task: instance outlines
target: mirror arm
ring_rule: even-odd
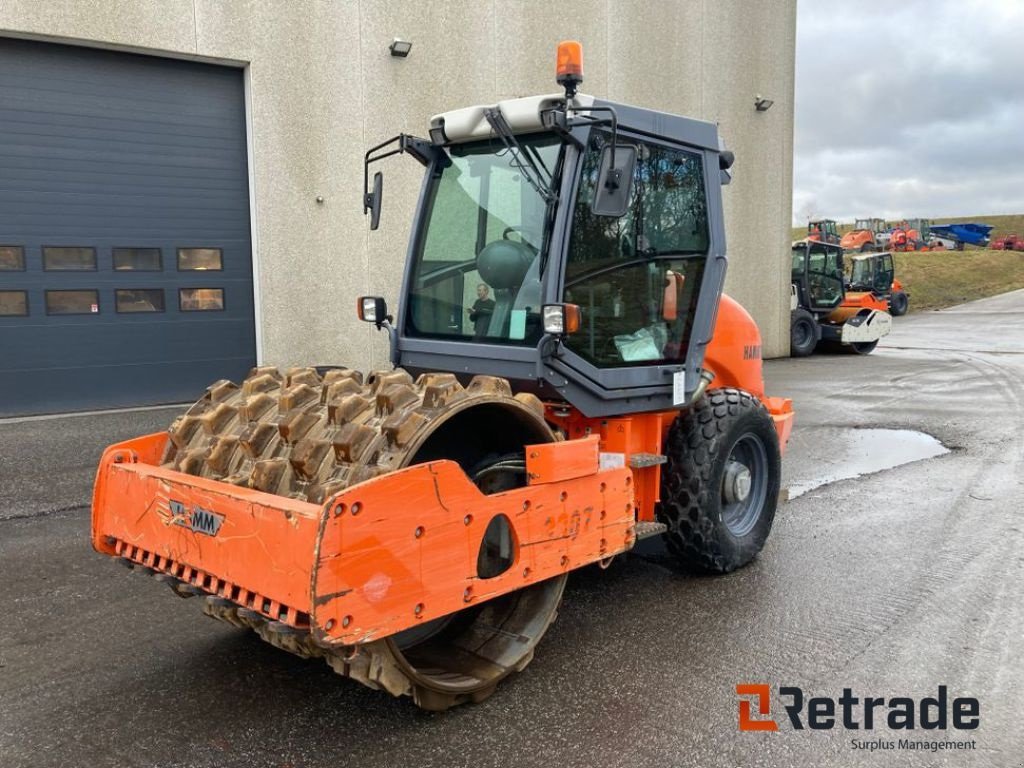
[[[398,335],[397,330],[393,323],[394,319],[392,315],[388,315],[381,323],[379,327],[383,327],[388,334],[390,358],[391,363],[397,367],[400,363],[400,355],[398,347]]]
[[[537,350],[535,374],[537,383],[545,380],[546,376],[546,364],[549,359],[560,357],[559,352],[561,341],[559,336],[549,333],[544,333],[537,345]]]
[[[372,206],[372,196],[369,186],[369,164],[401,152],[401,148],[391,150],[380,154],[380,150],[396,142],[400,142],[404,134],[400,134],[371,148],[364,154],[364,182],[363,211],[364,215],[368,213]]]
[[[611,133],[611,145],[609,171],[604,182],[607,189],[617,190],[621,184],[621,172],[616,168],[615,159],[617,140],[617,129],[618,123],[617,114],[614,108],[597,106],[581,107],[567,106],[565,111],[576,113],[589,112],[587,113],[606,112],[611,116],[605,120],[599,120],[585,114],[593,124],[610,123]]]
[[[370,164],[397,154],[408,153],[424,166],[429,164],[438,150],[429,141],[410,135],[401,133],[369,149],[364,156],[364,185],[363,208],[364,214],[369,213],[372,206],[372,196],[369,185],[369,168]],[[398,147],[385,151],[381,151],[397,143]]]
[[[400,134],[400,138],[401,150],[409,154],[421,164],[425,167],[429,165],[439,148],[429,141],[407,134]]]
[[[574,126],[569,123],[566,110],[564,106],[558,107],[552,107],[541,112],[541,120],[544,127],[557,133],[563,140],[572,144],[578,149],[582,150],[586,147],[583,142],[575,135],[572,130]]]

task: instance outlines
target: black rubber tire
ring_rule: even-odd
[[[780,490],[781,462],[777,432],[770,414],[758,399],[745,391],[730,388],[711,390],[694,406],[681,413],[670,427],[665,452],[668,459],[662,470],[661,499],[656,511],[658,519],[669,527],[664,537],[667,548],[686,569],[704,573],[721,574],[730,572],[751,562],[763,547],[772,527]],[[723,521],[723,478],[728,460],[735,446],[752,436],[765,448],[764,495],[756,519],[743,535],[737,536]]]
[[[865,253],[872,251],[874,247],[872,243],[864,242],[860,248],[860,252]]]
[[[791,357],[804,357],[812,354],[819,339],[818,334],[818,325],[813,315],[805,309],[799,308],[791,311]]]
[[[849,351],[855,354],[864,356],[872,353],[878,345],[878,340],[868,342],[855,342],[843,346]]]
[[[890,309],[890,314],[895,317],[903,316],[907,313],[909,305],[909,299],[906,293],[900,291],[892,293],[889,301]]]

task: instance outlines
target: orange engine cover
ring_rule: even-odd
[[[735,300],[723,293],[721,299],[713,338],[706,350],[704,367],[715,374],[711,387],[733,387],[741,389],[763,399],[765,391],[762,367],[762,338],[756,323],[747,311]]]

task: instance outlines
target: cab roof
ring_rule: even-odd
[[[521,134],[544,130],[541,118],[542,111],[563,105],[567,99],[564,94],[554,93],[504,100],[491,104],[476,105],[437,114],[430,119],[430,129],[443,128],[446,143],[458,143],[490,138],[495,135],[485,115],[486,111],[496,108],[500,110],[514,133]],[[577,94],[572,100],[572,106],[583,108],[591,107],[614,108],[620,127],[718,152],[722,150],[717,125],[711,122],[625,104],[602,100],[589,95]],[[603,118],[601,111],[594,115]]]

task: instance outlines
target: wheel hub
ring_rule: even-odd
[[[723,483],[723,497],[728,504],[745,501],[749,495],[752,484],[750,468],[740,462],[732,460],[727,463]]]

